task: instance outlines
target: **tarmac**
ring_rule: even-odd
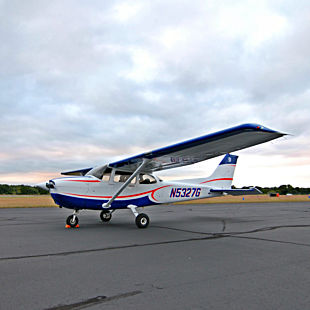
[[[80,228],[65,229],[65,220],[71,210],[52,208],[0,209],[0,268],[1,282],[0,309],[62,310],[81,309],[260,309],[308,309],[310,302],[310,202],[295,203],[261,203],[170,205],[149,207],[142,211],[150,216],[151,223],[147,229],[137,229],[132,212],[125,210],[114,212],[111,222],[102,224],[97,211],[82,211],[79,216]]]

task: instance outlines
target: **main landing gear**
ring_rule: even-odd
[[[100,214],[100,217],[103,222],[108,222],[110,221],[112,217],[112,212],[114,211],[102,210]]]
[[[127,208],[129,208],[131,210],[135,217],[135,222],[138,228],[147,228],[150,222],[149,218],[146,214],[142,213],[139,214],[136,209],[138,207],[134,205],[128,205]]]
[[[142,213],[139,214],[136,209],[138,207],[134,205],[128,205],[127,208],[131,210],[135,217],[135,222],[138,228],[145,228],[149,225],[150,221],[148,216],[146,214]],[[113,211],[106,210],[102,210],[100,214],[100,217],[103,222],[108,222],[111,220]]]

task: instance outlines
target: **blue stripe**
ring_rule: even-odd
[[[85,209],[98,210],[102,210],[102,204],[107,202],[109,200],[105,199],[99,200],[95,199],[85,198],[74,197],[56,193],[51,193],[51,195],[57,205],[67,208],[72,209]],[[127,200],[115,200],[109,209],[126,209],[128,205],[132,204],[139,207],[158,204],[150,200],[148,196],[144,197]]]
[[[220,165],[227,164],[235,165],[237,162],[238,156],[229,154],[226,154],[222,161],[221,160]]]

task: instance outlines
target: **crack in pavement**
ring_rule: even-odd
[[[212,240],[215,239],[231,237],[265,241],[290,244],[301,246],[310,247],[310,244],[300,243],[287,241],[283,241],[271,239],[266,239],[257,237],[241,236],[242,235],[274,230],[284,228],[306,228],[310,227],[310,225],[278,225],[280,226],[263,227],[248,231],[235,232],[210,233],[193,231],[175,228],[159,226],[153,226],[153,227],[196,234],[203,235],[204,236],[193,238],[195,237],[182,239],[166,241],[151,242],[147,243],[113,246],[101,248],[80,250],[51,253],[31,255],[18,256],[4,257],[0,258],[0,262],[7,261],[25,259],[42,258],[46,257],[61,256],[65,256],[72,255],[98,252],[116,250],[120,249],[135,248],[141,247],[162,245],[196,241]]]
[[[188,230],[175,228],[160,226],[152,226],[154,227],[184,232],[190,233],[203,235],[216,236],[220,235],[224,237],[227,237],[235,235],[249,234],[259,232],[269,231],[284,228],[306,228],[310,227],[310,225],[302,224],[300,225],[283,225],[264,227],[251,230],[247,231],[235,231],[218,233],[214,233],[197,231]],[[226,225],[223,224],[223,230],[226,229]]]
[[[132,248],[161,245],[179,243],[183,242],[196,241],[211,239],[226,237],[227,236],[223,236],[213,235],[212,236],[204,237],[191,238],[175,240],[167,241],[154,242],[138,244],[125,245],[101,248],[93,249],[82,250],[70,251],[63,252],[51,253],[32,255],[16,256],[8,257],[4,257],[0,258],[0,262],[2,261],[17,260],[23,259],[40,258],[58,256],[65,256],[78,254],[107,251],[121,249]]]
[[[114,300],[117,300],[137,295],[142,293],[142,291],[134,291],[130,292],[124,293],[109,297],[105,296],[99,296],[87,299],[79,302],[64,305],[60,305],[53,307],[47,308],[44,310],[72,310],[83,309],[94,305],[103,303]]]
[[[287,241],[271,239],[255,237],[245,236],[230,236],[233,238],[246,239],[262,241],[273,242],[275,243],[286,244],[298,245],[299,246],[310,247],[310,244],[303,243],[299,243],[291,241]]]

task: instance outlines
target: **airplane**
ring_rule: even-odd
[[[66,227],[79,227],[78,215],[80,210],[86,209],[100,211],[100,217],[103,222],[109,222],[112,217],[112,213],[121,209],[129,209],[133,214],[138,228],[147,228],[150,222],[148,215],[138,212],[138,208],[147,206],[171,203],[227,195],[241,195],[262,194],[259,190],[254,187],[247,189],[235,189],[231,187],[238,157],[229,153],[282,137],[286,134],[255,124],[250,123],[237,126],[158,149],[104,165],[60,173],[66,177],[52,179],[45,183],[37,185],[49,190],[54,201],[58,206],[74,210],[72,214],[66,220]],[[211,176],[200,178],[171,181],[164,181],[152,173],[159,171],[193,164],[222,155],[225,155]]]

